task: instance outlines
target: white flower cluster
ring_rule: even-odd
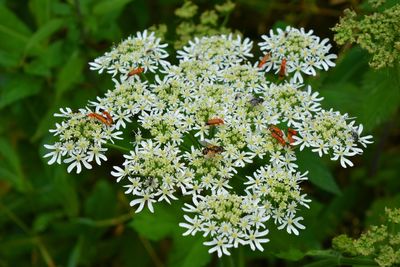
[[[299,222],[304,219],[296,213],[302,207],[309,208],[307,195],[301,192],[300,182],[307,180],[307,173],[301,174],[296,163],[296,147],[309,147],[320,155],[329,154],[334,161],[339,159],[343,167],[352,164],[348,157],[362,153],[360,146],[365,147],[370,141],[371,136],[362,137],[362,127],[338,112],[323,110],[320,105],[321,97],[309,87],[298,83],[299,78],[273,83],[263,69],[280,68],[281,60],[286,59],[287,71],[291,72],[295,64],[308,64],[312,59],[316,63],[306,68],[323,68],[335,65],[330,60],[337,56],[326,54],[331,46],[324,40],[320,43],[319,38],[300,30],[288,28],[269,38],[264,36],[263,50],[267,49],[271,57],[260,65],[250,63],[252,44],[248,39],[226,35],[197,38],[177,53],[179,61],[177,65],[166,63],[163,58],[167,55],[162,44],[146,31],[130,38],[90,65],[92,69],[101,70],[106,69],[115,75],[120,74],[119,80],[114,79],[115,88],[89,104],[95,111],[81,111],[79,115],[68,114],[55,133],[61,140],[54,145],[45,147],[55,150],[45,156],[52,157],[48,164],[61,163],[61,156],[69,155],[65,162],[70,164],[69,171],[75,167],[81,169],[80,162],[89,169],[86,163],[95,157],[89,153],[93,144],[99,144],[96,160],[105,158],[102,145],[117,137],[118,130],[126,127],[128,123],[135,121],[139,124],[135,141],[122,166],[115,166],[111,173],[126,189],[125,193],[133,197],[130,204],[137,207],[136,213],[146,207],[153,213],[155,203],[163,201],[170,202],[184,196],[191,196],[193,204],[185,204],[185,222],[180,224],[186,231],[184,235],[202,233],[208,240],[203,244],[211,246],[209,253],[217,252],[219,256],[230,254],[229,249],[242,245],[249,245],[251,249],[263,250],[262,244],[270,241],[266,237],[269,228],[275,224],[278,229],[285,229],[290,234],[298,235],[300,230],[306,227]],[[83,150],[79,136],[84,136],[89,145]],[[155,74],[143,76],[139,68],[148,69]],[[89,128],[96,126],[96,131],[84,131],[87,123]],[[75,153],[66,152],[66,142]],[[104,136],[101,142],[96,136]],[[314,74],[311,70],[302,72]]]
[[[160,44],[161,38],[156,38],[153,32],[149,34],[146,30],[143,32],[137,32],[136,36],[131,36],[112,49],[111,51],[107,52],[102,56],[89,63],[91,70],[98,70],[99,74],[105,70],[114,76],[120,74],[126,77],[131,70],[139,68],[143,68],[145,73],[146,71],[155,72],[160,65],[165,66],[169,65],[169,61],[163,60],[169,55],[164,49],[168,44]]]
[[[261,38],[265,41],[259,43],[260,48],[266,55],[261,59],[264,64],[259,66],[266,71],[274,70],[276,73],[281,72],[281,75],[287,75],[294,72],[293,78],[294,82],[303,83],[303,74],[315,76],[317,69],[326,71],[331,67],[335,67],[335,63],[332,61],[338,57],[334,54],[328,54],[331,47],[327,38],[321,41],[319,37],[313,34],[312,30],[307,32],[302,28],[298,29],[288,26],[283,30],[278,28],[276,35],[272,29],[269,35],[262,35]]]
[[[60,139],[52,145],[45,145],[45,147],[52,151],[43,156],[45,157],[51,157],[47,164],[60,163],[62,162],[69,164],[68,172],[71,172],[75,167],[77,174],[81,172],[83,166],[88,169],[92,168],[90,162],[94,161],[100,166],[102,161],[108,160],[104,154],[108,150],[103,146],[108,142],[113,142],[114,139],[122,139],[118,136],[123,133],[116,130],[115,125],[108,125],[107,121],[109,113],[105,112],[101,115],[92,112],[88,109],[80,109],[75,113],[69,108],[64,109],[60,109],[61,113],[56,113],[55,116],[66,118],[61,124],[57,123],[55,128],[49,131]]]

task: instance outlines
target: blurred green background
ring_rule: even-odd
[[[182,5],[182,1],[174,0],[17,0],[0,0],[0,266],[206,266],[229,266],[229,259],[218,260],[214,255],[209,255],[201,237],[182,237],[178,223],[183,220],[179,201],[170,206],[157,205],[154,216],[146,211],[134,215],[122,187],[108,174],[114,165],[122,163],[122,155],[112,151],[108,154],[109,161],[91,171],[83,171],[80,175],[67,174],[65,165],[49,167],[42,157],[45,152],[43,144],[50,142],[52,137],[47,131],[56,124],[52,114],[61,107],[81,108],[89,101],[113,88],[109,76],[101,76],[89,71],[88,62],[108,51],[112,45],[130,35],[156,24],[162,23],[168,26],[167,40],[176,40],[175,29],[183,19],[174,16],[174,10]],[[246,248],[241,253],[237,266],[300,266],[315,262],[312,251],[330,248],[332,238],[343,233],[356,237],[369,225],[381,223],[384,206],[400,207],[400,122],[398,118],[400,101],[399,68],[372,69],[368,66],[369,54],[356,46],[337,47],[333,42],[333,34],[330,29],[337,23],[345,8],[363,11],[367,6],[359,0],[298,0],[288,1],[238,0],[226,26],[239,31],[256,42],[273,27],[288,25],[313,29],[318,36],[330,38],[339,57],[336,68],[308,81],[324,97],[323,106],[348,113],[365,126],[365,133],[373,134],[375,143],[367,148],[364,155],[354,158],[355,167],[343,170],[338,163],[307,152],[299,156],[300,170],[310,170],[310,181],[302,186],[313,200],[311,209],[303,212],[306,229],[298,237],[289,235],[282,231],[272,231],[264,252],[252,252]],[[201,13],[224,1],[195,1]],[[236,253],[232,258],[234,263],[238,257]]]

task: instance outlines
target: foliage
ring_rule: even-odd
[[[229,266],[230,260],[224,259],[219,263],[204,250],[201,239],[182,237],[176,222],[182,217],[180,209],[168,205],[156,207],[157,217],[144,213],[134,215],[122,191],[109,176],[107,171],[113,165],[121,163],[123,159],[115,154],[108,155],[110,162],[79,175],[67,174],[64,167],[48,166],[42,157],[45,153],[43,146],[51,136],[46,132],[55,122],[52,114],[62,106],[81,107],[88,100],[105,92],[111,85],[107,80],[91,73],[86,63],[101,55],[111,46],[127,36],[152,25],[163,23],[167,26],[166,39],[179,40],[171,31],[182,21],[173,16],[174,10],[182,5],[181,1],[169,0],[150,1],[38,0],[20,1],[0,0],[0,108],[2,113],[0,123],[0,266],[223,266]],[[289,236],[277,231],[270,231],[271,241],[262,253],[243,250],[232,257],[236,266],[298,266],[308,264],[323,266],[375,264],[373,260],[359,259],[340,262],[341,254],[328,250],[332,238],[341,234],[356,236],[369,225],[381,225],[380,216],[384,207],[391,207],[400,202],[399,112],[400,96],[399,69],[396,65],[375,70],[368,67],[369,56],[364,50],[355,45],[338,53],[337,67],[328,74],[322,74],[305,82],[320,87],[326,106],[346,112],[356,117],[375,138],[375,144],[367,149],[365,154],[357,158],[355,167],[344,170],[311,154],[301,155],[300,168],[309,169],[310,185],[304,189],[313,199],[311,208],[302,214],[309,227],[298,237]],[[359,10],[366,5],[350,5],[359,1],[250,1],[238,0],[225,27],[238,29],[248,37],[263,34],[276,23],[281,26],[287,24],[313,29],[320,35],[332,39],[328,29],[338,22],[343,9],[348,8]],[[211,10],[214,6],[224,4],[219,1],[196,1],[199,10]],[[222,26],[223,18],[217,20],[217,27]],[[379,13],[391,7],[383,5]],[[216,6],[217,14],[224,14]]]
[[[391,209],[385,208],[385,223],[379,226],[372,225],[369,230],[364,233],[357,239],[352,239],[346,235],[341,235],[333,239],[332,244],[334,249],[345,254],[353,256],[364,256],[371,257],[381,266],[390,266],[400,264],[400,208],[396,209]]]
[[[362,48],[367,50],[372,56],[370,63],[371,67],[378,69],[383,67],[397,65],[400,60],[400,35],[398,30],[400,27],[400,4],[396,4],[391,7],[363,16],[357,16],[356,12],[349,9],[346,9],[343,16],[340,21],[332,30],[337,32],[335,36],[335,40],[342,45],[347,42],[359,44]],[[371,5],[376,8],[382,5],[386,1],[371,1]]]

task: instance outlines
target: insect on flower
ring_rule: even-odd
[[[283,131],[279,128],[277,126],[271,125],[269,128],[269,129],[271,132],[271,136],[277,140],[282,146],[285,146],[286,144],[286,142],[283,137],[284,135]]]
[[[204,140],[201,140],[200,143],[204,146],[205,146],[202,151],[202,154],[206,157],[210,158],[214,157],[218,154],[220,154],[225,151],[223,147],[211,144],[208,142]]]
[[[359,136],[357,132],[353,130],[351,133],[352,137],[355,143],[356,142],[359,140]]]
[[[258,65],[258,68],[262,68],[265,64],[269,59],[270,59],[271,55],[269,51],[268,53],[264,55],[264,56],[260,61]]]
[[[202,152],[203,155],[209,157],[209,158],[214,157],[216,156],[214,155],[221,154],[223,151],[224,153],[224,148],[221,146],[211,145],[209,145],[203,149]]]
[[[142,73],[143,73],[144,69],[145,68],[139,67],[134,69],[133,69],[127,74],[129,78],[130,77],[134,75],[138,75]]]
[[[206,123],[206,125],[212,126],[216,126],[224,124],[224,120],[220,118],[212,118],[214,119],[209,119]]]
[[[282,79],[286,76],[286,65],[287,61],[286,58],[283,58],[281,64],[279,72],[279,78]]]
[[[94,118],[98,120],[104,124],[107,124],[105,125],[110,126],[113,122],[112,116],[106,111],[103,111],[102,113],[103,115],[96,113],[93,112],[88,114],[87,116],[91,118]]]
[[[253,107],[258,105],[262,103],[264,100],[262,98],[258,97],[253,97],[255,98],[252,98],[249,102]]]
[[[287,138],[288,138],[290,145],[292,145],[293,144],[295,140],[293,138],[294,135],[297,135],[297,131],[291,128],[288,128]]]

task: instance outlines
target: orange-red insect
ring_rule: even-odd
[[[282,79],[286,76],[286,65],[287,61],[286,58],[283,58],[281,64],[279,72],[279,78]]]
[[[271,136],[277,140],[282,146],[285,146],[286,144],[286,142],[283,137],[284,136],[283,131],[276,126],[272,125],[269,128],[271,132]]]
[[[130,77],[134,75],[138,75],[142,73],[143,73],[144,69],[145,68],[139,67],[134,69],[133,69],[128,73],[128,77]]]
[[[290,143],[291,146],[293,144],[295,140],[293,138],[294,135],[297,135],[297,131],[293,129],[289,128],[288,129],[287,137]]]
[[[269,53],[265,54],[264,56],[260,61],[258,65],[258,68],[262,68],[265,64],[270,58],[271,54]]]
[[[206,125],[215,126],[219,125],[224,124],[224,120],[220,118],[212,118],[214,119],[209,119],[206,123]]]
[[[96,113],[90,113],[86,116],[97,119],[98,120],[104,124],[108,125],[109,127],[113,122],[113,120],[111,116],[107,111],[103,111],[104,116],[100,114]]]

